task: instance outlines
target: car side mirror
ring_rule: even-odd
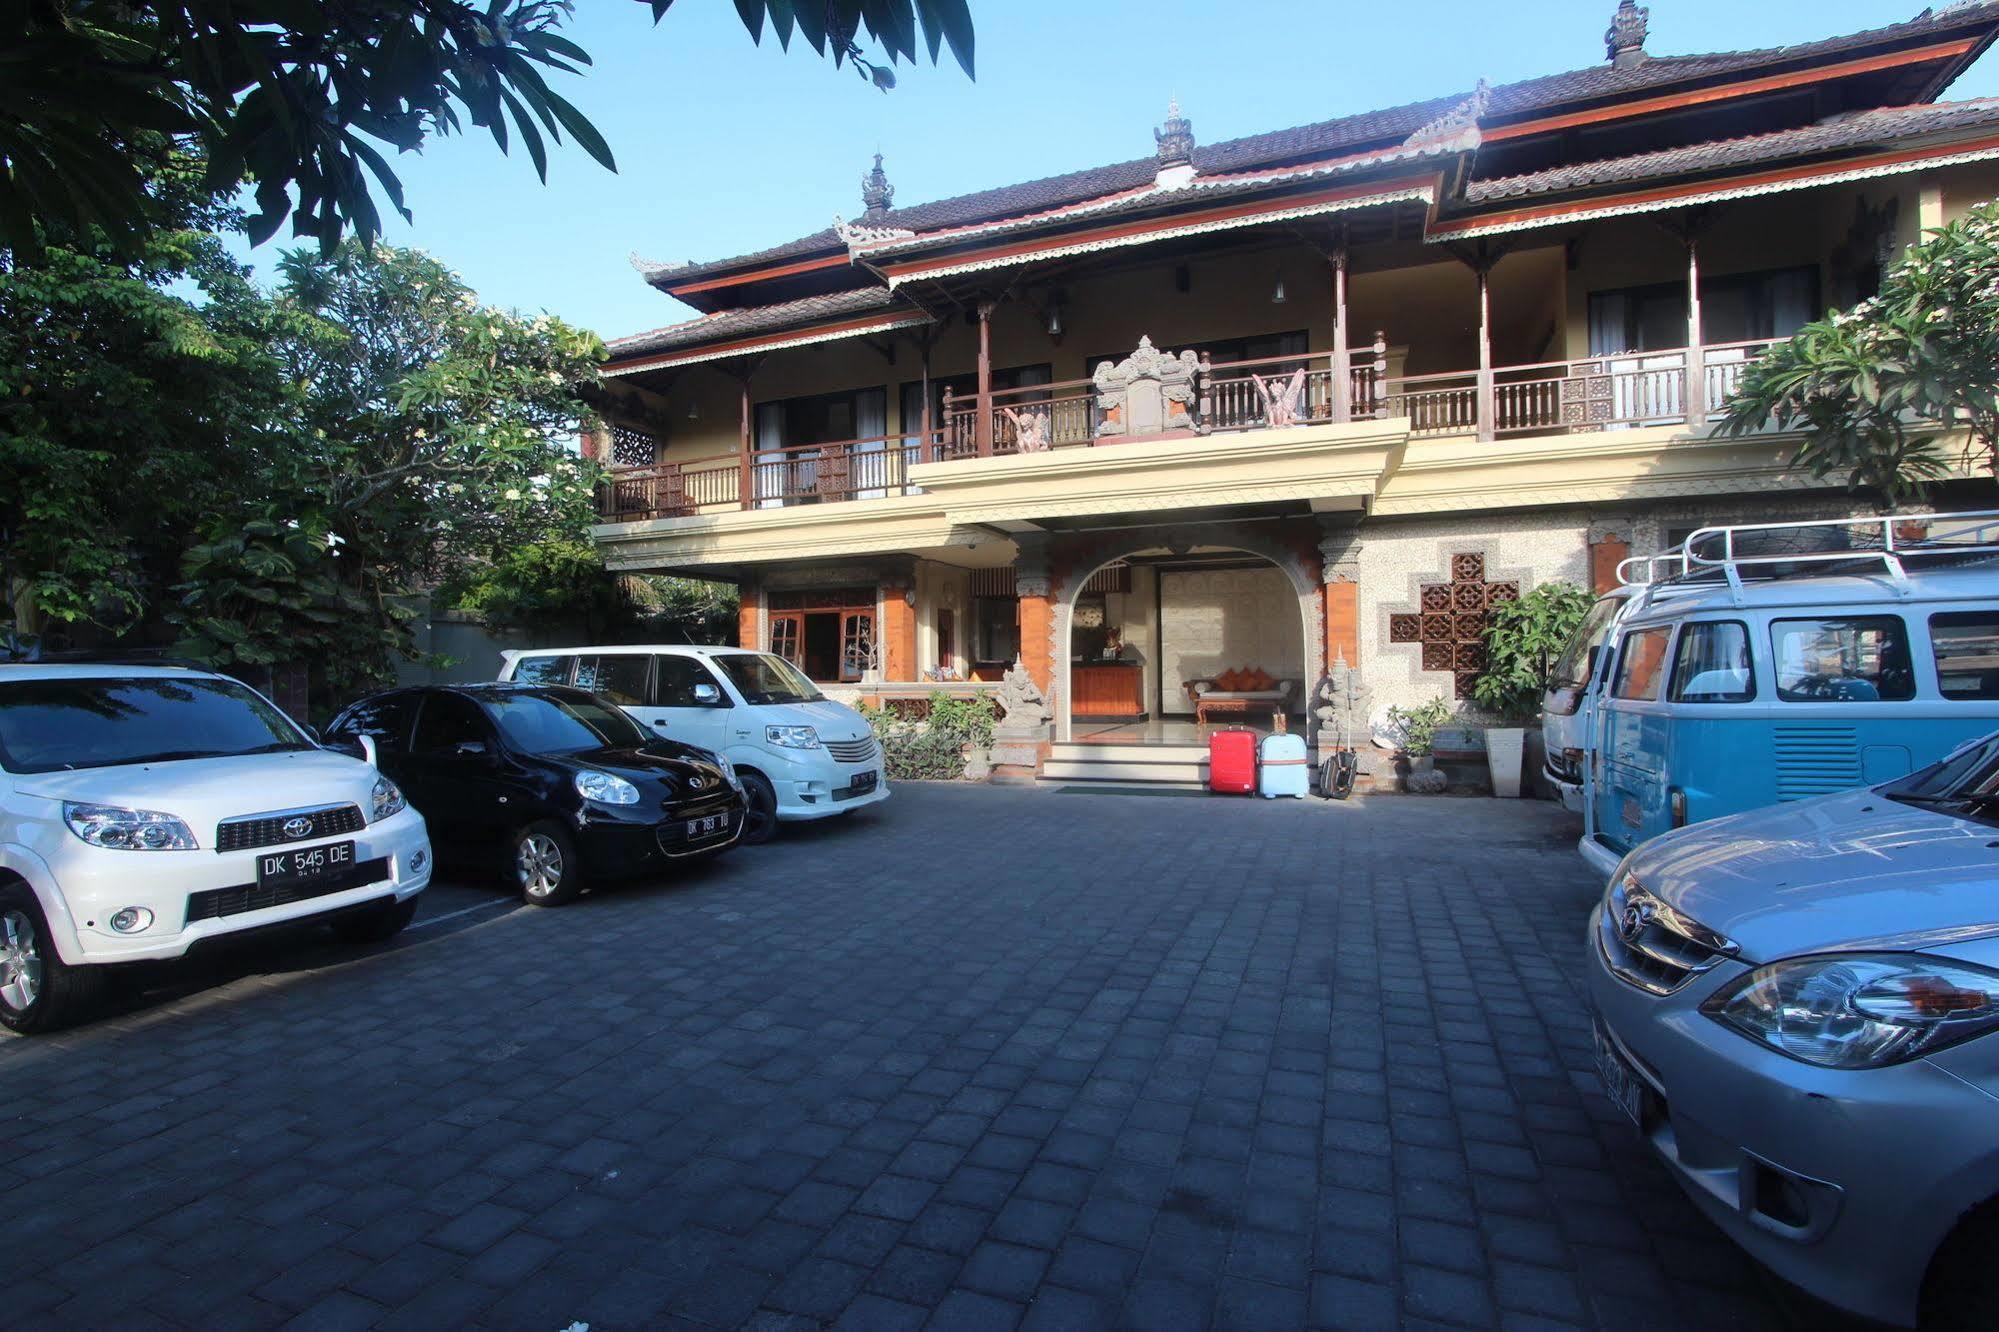
[[[1587,659],[1586,678],[1594,679],[1605,647],[1600,644],[1592,646],[1588,649]]]
[[[692,686],[692,698],[697,705],[710,706],[720,703],[722,698],[720,688],[712,683],[697,683]]]
[[[312,725],[300,723],[299,727],[314,744],[322,746],[326,743],[320,731]]]

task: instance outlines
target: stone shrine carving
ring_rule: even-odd
[[[1156,349],[1149,337],[1143,337],[1133,354],[1114,366],[1109,360],[1099,364],[1093,376],[1097,417],[1096,433],[1099,437],[1114,436],[1140,437],[1196,428],[1196,377],[1200,364],[1194,352],[1185,350],[1176,355]]]

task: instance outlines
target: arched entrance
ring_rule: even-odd
[[[1119,548],[1095,549],[1053,591],[1055,604],[1050,643],[1055,689],[1055,738],[1063,743],[1077,739],[1075,669],[1079,646],[1077,607],[1096,595],[1087,591],[1099,573],[1126,561],[1151,572],[1153,583],[1145,654],[1145,692],[1153,718],[1191,708],[1180,692],[1186,679],[1238,668],[1260,668],[1272,675],[1300,681],[1287,702],[1289,712],[1302,712],[1313,685],[1325,672],[1321,584],[1297,553],[1276,542],[1236,533],[1208,535],[1170,533],[1154,541],[1136,534]],[[1096,625],[1082,629],[1094,642]]]

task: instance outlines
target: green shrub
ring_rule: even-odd
[[[1486,634],[1486,667],[1473,684],[1473,695],[1479,706],[1509,721],[1526,721],[1539,714],[1554,664],[1596,599],[1590,591],[1567,582],[1542,583],[1517,600],[1494,606]]]
[[[1403,750],[1406,754],[1419,757],[1433,753],[1436,733],[1451,721],[1454,714],[1452,705],[1441,696],[1412,708],[1390,707],[1387,716],[1401,730]]]
[[[875,733],[884,754],[884,776],[889,780],[959,780],[964,776],[966,748],[986,748],[992,743],[996,720],[990,700],[984,697],[956,698],[933,691],[920,716],[905,715],[893,706],[876,707],[863,702],[858,708]]]

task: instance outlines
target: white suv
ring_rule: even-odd
[[[198,671],[163,667],[0,665],[0,1024],[23,1034],[53,1029],[78,1017],[101,985],[105,964],[178,958],[203,939],[324,916],[346,939],[385,939],[407,925],[433,866],[425,823],[370,762],[323,748],[265,698],[235,680]]]

